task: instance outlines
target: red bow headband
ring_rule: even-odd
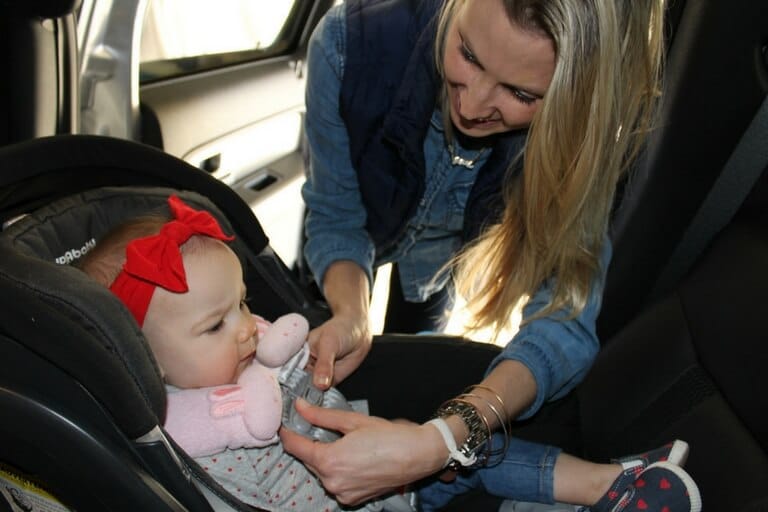
[[[180,248],[191,236],[202,235],[224,241],[231,241],[235,237],[225,235],[216,220],[209,212],[196,210],[183,203],[177,196],[173,195],[167,200],[174,219],[164,224],[158,234],[133,240],[126,246],[126,260],[120,273],[109,288],[128,308],[140,326],[142,326],[153,292],[157,286],[175,293],[182,293],[188,290]]]

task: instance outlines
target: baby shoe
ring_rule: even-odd
[[[653,512],[701,512],[701,497],[698,487],[688,473],[680,467],[670,462],[663,461],[651,464],[639,473],[634,481],[616,496],[607,494],[593,506],[589,510],[593,512],[634,512],[638,511]]]
[[[627,456],[611,461],[622,465],[623,471],[613,483],[608,491],[595,506],[591,507],[592,510],[611,510],[610,506],[623,494],[627,487],[634,483],[639,474],[651,465],[657,462],[667,462],[682,467],[687,459],[689,447],[685,441],[676,440],[657,448],[643,453]]]

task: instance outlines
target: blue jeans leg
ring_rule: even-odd
[[[468,471],[458,475],[454,481],[450,482],[435,481],[419,489],[419,499],[423,512],[428,512],[438,509],[446,504],[454,497],[474,489],[483,489],[488,493],[502,498],[550,504],[554,503],[553,490],[553,480],[554,464],[562,450],[556,447],[530,442],[515,438],[510,438],[507,451],[502,461],[497,464]],[[497,449],[503,446],[502,434],[495,434],[492,440],[493,448]]]

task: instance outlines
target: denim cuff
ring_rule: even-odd
[[[554,468],[556,461],[562,450],[557,447],[527,441],[514,437],[510,437],[508,448],[503,459],[499,464],[477,469],[483,488],[493,495],[516,500],[552,504],[554,503]],[[493,448],[503,447],[503,434],[496,433],[493,439]]]
[[[330,233],[316,235],[307,241],[305,248],[305,257],[319,288],[323,291],[323,280],[329,266],[336,261],[347,260],[356,263],[365,273],[369,282],[369,286],[373,286],[373,275],[374,251],[372,242],[352,239]]]

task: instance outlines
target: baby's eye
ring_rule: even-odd
[[[248,304],[249,298],[247,297],[240,301],[240,309],[243,310],[248,309]]]

